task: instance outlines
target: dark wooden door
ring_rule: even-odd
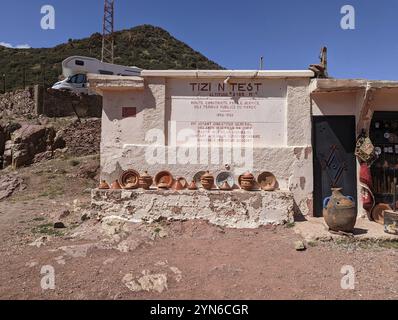
[[[323,200],[331,195],[331,188],[336,187],[343,188],[343,195],[352,196],[356,202],[357,196],[357,177],[355,151],[356,142],[355,125],[355,117],[351,116],[321,116],[317,117],[313,117],[313,136],[314,158],[314,215],[320,217],[323,215]]]

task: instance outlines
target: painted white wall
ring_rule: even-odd
[[[312,116],[325,116],[348,115],[356,115],[357,105],[357,98],[355,92],[330,92],[326,93],[316,93],[312,94]]]
[[[117,90],[113,87],[111,91],[104,88],[104,103],[102,125],[101,158],[102,178],[110,182],[118,178],[122,171],[133,168],[141,172],[148,170],[151,176],[162,170],[170,170],[176,177],[182,176],[189,180],[197,171],[210,170],[214,175],[225,170],[225,164],[229,164],[235,173],[246,171],[238,160],[233,158],[226,160],[222,157],[223,153],[220,149],[221,159],[208,164],[148,163],[147,152],[152,150],[149,142],[144,139],[150,129],[157,129],[161,132],[165,132],[165,140],[158,143],[158,151],[167,157],[175,151],[169,143],[170,134],[167,122],[175,117],[178,121],[186,117],[192,119],[190,114],[183,115],[182,105],[178,105],[178,113],[173,113],[173,99],[192,99],[193,97],[189,84],[195,82],[206,82],[206,79],[186,78],[182,79],[151,77],[145,77],[145,90]],[[284,190],[291,190],[295,198],[297,207],[303,215],[312,214],[312,201],[313,183],[311,135],[311,104],[308,86],[310,80],[306,78],[284,79],[270,79],[253,80],[249,79],[232,80],[233,83],[237,82],[248,83],[253,82],[262,84],[258,96],[254,99],[261,99],[264,103],[259,106],[265,108],[270,107],[281,114],[277,115],[270,113],[268,120],[277,119],[277,127],[265,127],[264,135],[271,137],[277,132],[283,135],[282,139],[261,144],[255,146],[252,161],[252,172],[257,175],[264,171],[269,171],[275,174],[279,182],[280,188]],[[138,110],[136,117],[122,119],[122,107],[134,107]],[[202,92],[196,94],[202,98],[208,97],[208,93]],[[258,118],[267,117],[267,113],[260,113]],[[211,78],[210,81],[220,82]]]

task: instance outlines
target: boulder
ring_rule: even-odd
[[[5,127],[5,129],[6,139],[9,140],[12,134],[16,131],[22,127],[21,124],[14,122],[9,122]]]
[[[66,143],[64,139],[64,132],[62,130],[57,132],[55,137],[54,140],[53,146],[53,150],[60,149],[64,149],[66,147]]]
[[[20,149],[21,150],[16,149],[18,150],[13,150],[12,157],[12,167],[15,168],[20,168],[28,164],[30,164],[31,160],[31,157],[28,150],[26,149]],[[16,146],[18,149],[19,147],[19,145],[13,145]]]
[[[62,222],[57,222],[55,223],[54,224],[54,229],[62,229],[66,228],[65,224]]]
[[[23,182],[23,179],[15,175],[6,175],[0,178],[0,201],[5,199],[5,198],[9,197],[16,191],[20,190],[24,190],[26,187]]]
[[[12,134],[12,141],[11,154],[12,160],[11,162],[14,168],[19,168],[31,164],[39,159],[45,159],[52,158],[49,155],[53,149],[54,139],[56,136],[54,128],[40,125],[24,125]],[[5,164],[9,164],[9,159],[5,161]],[[39,153],[43,156],[38,156],[35,160],[35,158]],[[6,156],[9,157],[9,150]]]
[[[3,156],[3,168],[5,168],[12,164],[12,152],[13,144],[11,140],[7,140],[5,144],[5,150]]]
[[[47,131],[49,131],[51,127],[48,127],[40,125],[33,125],[27,124],[29,125],[24,125],[13,133],[13,140],[15,144],[25,143],[30,144],[40,144],[47,141]],[[54,131],[53,127],[52,130]]]

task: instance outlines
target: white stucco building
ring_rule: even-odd
[[[363,80],[314,79],[314,73],[308,70],[272,71],[160,71],[148,70],[142,72],[141,77],[89,76],[90,87],[103,96],[101,159],[102,178],[110,182],[118,178],[122,170],[132,168],[140,172],[148,171],[153,177],[158,171],[166,170],[190,180],[197,171],[210,170],[214,175],[225,170],[226,164],[236,176],[249,170],[256,176],[265,171],[271,172],[277,177],[280,190],[293,194],[295,214],[321,216],[323,198],[329,193],[332,184],[344,187],[347,193],[359,201],[357,207],[361,208],[357,174],[358,166],[354,153],[356,137],[364,129],[369,132],[374,112],[398,112],[398,82],[369,81]],[[225,154],[225,150],[235,146],[242,147],[241,155]],[[211,151],[207,154],[206,141],[216,141],[220,136],[224,138],[223,143],[213,144]],[[203,135],[207,129],[213,129],[208,136]],[[225,143],[233,136],[233,143]],[[235,137],[234,132],[245,132]],[[192,134],[196,134],[198,140],[192,139]],[[198,149],[198,141],[202,147]]]

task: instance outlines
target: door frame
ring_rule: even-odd
[[[324,198],[320,199],[318,198],[322,196],[322,187],[318,185],[318,181],[322,181],[322,174],[320,179],[317,175],[322,173],[322,169],[320,164],[317,160],[316,134],[316,129],[315,122],[316,118],[351,118],[353,127],[352,128],[354,135],[354,143],[356,140],[356,117],[353,115],[324,115],[314,116],[314,114],[311,118],[312,130],[312,135],[313,161],[313,184],[314,188],[313,195],[313,213],[314,217],[323,217],[323,205],[320,209],[318,204],[323,203]],[[353,175],[354,177],[353,179],[354,193],[352,196],[355,198],[357,209],[359,201],[357,191],[358,193],[358,179],[357,164],[355,154],[353,152],[353,156],[355,163]]]

